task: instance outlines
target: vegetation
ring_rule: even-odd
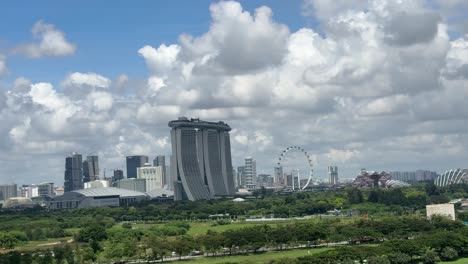
[[[0,247],[0,263],[81,263],[146,260],[150,261],[202,254],[218,257],[226,255],[232,256],[222,261],[245,263],[244,258],[237,255],[252,254],[252,258],[277,254],[277,259],[259,258],[270,263],[343,263],[366,260],[370,263],[431,263],[454,260],[468,256],[468,228],[461,222],[435,216],[430,222],[424,218],[424,206],[428,203],[468,196],[467,184],[441,188],[428,184],[406,188],[385,190],[370,190],[348,189],[325,192],[298,193],[285,196],[259,191],[258,199],[237,203],[227,200],[188,202],[178,202],[171,204],[144,203],[124,208],[93,208],[49,212],[36,209],[22,212],[1,212],[0,218]],[[319,217],[308,220],[293,220],[264,223],[253,223],[242,221],[248,217],[286,217],[322,214],[335,209],[339,209],[329,217]],[[307,247],[312,254],[283,254],[270,252],[296,252],[298,247]],[[22,246],[36,244],[32,252]],[[362,217],[347,217],[355,214]],[[72,236],[73,242],[68,241]]]

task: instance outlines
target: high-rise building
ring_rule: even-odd
[[[38,184],[38,196],[41,197],[51,197],[55,196],[54,189],[54,183],[52,183],[44,182],[46,183],[42,183]]]
[[[0,201],[5,201],[10,198],[13,197],[17,197],[17,185],[15,184],[10,184],[8,185],[0,185]]]
[[[137,179],[145,179],[146,183],[146,191],[148,192],[157,189],[162,189],[164,186],[164,181],[163,172],[165,167],[161,166],[150,166],[148,167],[141,167],[137,168]]]
[[[259,188],[263,187],[268,188],[274,187],[274,177],[270,176],[272,175],[264,174],[259,174],[257,178],[257,187]]]
[[[140,156],[127,156],[126,158],[127,178],[137,178],[137,168],[140,167],[144,167],[147,162],[149,161],[148,156],[144,156],[138,155]]]
[[[124,175],[122,170],[118,169],[114,170],[113,173],[112,182],[113,182],[124,179]]]
[[[280,187],[284,186],[284,180],[283,167],[281,166],[279,167],[274,167],[274,181],[275,187]]]
[[[335,185],[339,183],[338,172],[338,167],[336,166],[328,166],[329,184],[331,185]]]
[[[243,175],[244,180],[245,184],[245,188],[248,190],[252,190],[256,189],[257,176],[256,169],[256,162],[254,158],[252,157],[248,157],[246,158],[245,159],[245,171]]]
[[[238,184],[237,187],[240,188],[245,188],[245,177],[243,176],[245,172],[245,166],[238,166],[237,171],[237,180]]]
[[[83,163],[83,174],[84,176],[83,181],[86,182],[94,181],[99,179],[99,167],[98,156],[87,156],[86,160]]]
[[[22,185],[20,188],[20,193],[21,197],[31,198],[40,196],[39,195],[39,193],[38,186],[33,184],[31,185]]]
[[[75,153],[71,153],[73,154],[66,158],[65,167],[65,179],[64,186],[65,192],[82,189],[84,188],[82,164],[82,155]]]
[[[191,200],[210,199],[214,196],[227,196],[235,194],[234,177],[232,173],[232,164],[229,132],[231,128],[223,122],[208,122],[195,119],[180,118],[168,123],[171,128],[172,155],[171,166],[172,179],[174,182],[174,200]]]
[[[153,161],[153,166],[156,167],[162,167],[162,175],[163,185],[169,185],[166,187],[170,188],[169,183],[170,182],[171,182],[169,178],[168,180],[168,170],[165,161],[165,156],[161,155],[160,155],[156,157],[155,158]]]

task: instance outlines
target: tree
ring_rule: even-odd
[[[386,255],[382,255],[380,256],[374,256],[369,258],[368,260],[368,264],[391,264],[391,263],[389,259]]]
[[[173,250],[179,257],[180,260],[183,255],[186,255],[190,253],[195,247],[194,241],[193,241],[192,237],[184,235],[185,236],[182,236],[176,237],[176,239],[170,243],[171,247]]]
[[[411,262],[411,258],[408,254],[402,253],[395,253],[390,256],[391,262],[393,264],[406,264]]]
[[[436,263],[441,260],[440,259],[438,255],[433,249],[428,249],[430,250],[426,250],[426,251],[422,256],[422,262],[425,264],[432,264]]]
[[[55,246],[53,249],[54,255],[55,261],[56,259],[56,264],[60,264],[64,263],[65,257],[65,248],[61,246]]]
[[[440,254],[443,259],[444,260],[449,261],[454,260],[458,258],[458,252],[454,249],[450,247],[445,247]]]
[[[91,240],[97,241],[101,241],[107,238],[107,233],[105,227],[97,223],[94,223],[87,227],[81,228],[76,237],[77,241],[82,242],[88,242]]]

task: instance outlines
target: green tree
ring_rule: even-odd
[[[183,255],[186,255],[192,251],[195,247],[194,241],[193,241],[192,237],[183,235],[185,236],[180,236],[175,238],[175,240],[170,243],[173,250],[179,257],[180,260]]]
[[[433,249],[428,249],[430,250],[426,250],[426,251],[422,256],[421,258],[423,263],[426,264],[432,264],[436,263],[441,260],[440,259],[438,255]]]
[[[101,241],[107,238],[107,233],[105,227],[101,225],[98,223],[94,223],[87,227],[80,229],[76,237],[77,241],[82,242],[88,242],[91,240],[97,241]]]
[[[450,247],[445,247],[440,254],[443,259],[444,260],[449,261],[454,260],[458,258],[458,252],[454,249]]]

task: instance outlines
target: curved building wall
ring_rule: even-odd
[[[226,190],[228,195],[234,195],[235,193],[235,186],[233,170],[231,154],[230,139],[229,133],[227,132],[221,132],[221,144],[222,164],[224,181]]]
[[[213,195],[219,196],[219,195],[223,196],[227,195],[227,191],[225,187],[223,174],[222,173],[222,168],[221,157],[219,132],[215,130],[204,130],[204,139],[207,144],[204,145],[205,161],[205,168],[208,184],[210,191]]]
[[[235,190],[230,149],[230,142],[229,135],[230,127],[222,122],[214,123],[207,122],[196,119],[188,120],[170,121],[169,126],[173,128],[171,132],[172,152],[171,173],[175,188],[174,191],[174,200],[181,200],[187,199],[192,200],[209,199],[215,196],[220,196],[235,195]]]

